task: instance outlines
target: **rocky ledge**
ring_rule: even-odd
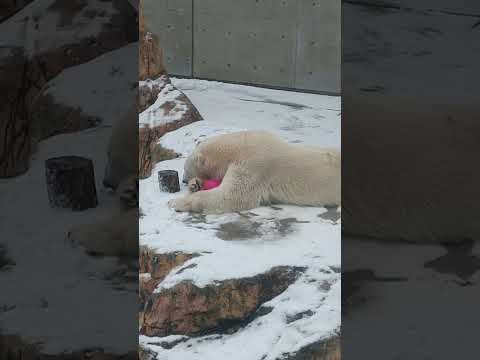
[[[184,281],[170,288],[154,290],[145,303],[141,333],[148,336],[158,336],[179,335],[196,336],[214,333],[229,333],[253,320],[257,316],[268,312],[268,308],[261,308],[262,304],[270,300],[285,290],[288,286],[294,282],[305,269],[285,266],[276,267],[265,273],[251,277],[221,281],[202,287],[197,286],[190,281]]]
[[[139,130],[139,174],[141,179],[150,176],[152,169],[157,162],[161,160],[165,160],[168,158],[156,156],[159,152],[159,139],[165,134],[180,128],[184,126],[203,119],[198,111],[185,94],[176,88],[171,82],[168,76],[165,74],[154,80],[149,80],[141,81],[139,85],[139,105],[140,109]],[[170,159],[176,157],[173,152]]]

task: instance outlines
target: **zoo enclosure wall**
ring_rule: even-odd
[[[245,0],[241,1],[227,0],[143,0],[146,21],[151,30],[158,35],[164,54],[167,71],[174,76],[199,78],[272,87],[340,95],[341,88],[341,0]]]

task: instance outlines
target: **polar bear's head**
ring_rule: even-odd
[[[208,174],[208,165],[206,157],[199,151],[194,151],[185,161],[183,177],[182,181],[186,184],[193,178],[206,179]]]

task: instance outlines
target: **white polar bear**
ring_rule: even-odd
[[[202,181],[208,179],[222,179],[221,185],[214,189],[192,193],[184,197],[171,200],[167,205],[177,211],[184,212],[226,213],[252,209],[262,205],[278,203],[308,206],[341,206],[341,153],[335,149],[289,143],[265,131],[242,131],[213,137],[200,144],[187,159],[185,163],[183,182],[186,183],[196,177]]]

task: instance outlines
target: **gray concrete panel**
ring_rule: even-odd
[[[160,43],[164,53],[164,62],[167,70],[171,75],[192,76],[192,38],[193,34],[192,25],[192,0],[144,0],[144,5],[145,21],[149,27],[159,38]]]
[[[297,38],[296,69],[296,78],[294,87],[299,89],[323,91],[336,93],[340,92],[341,72],[341,2],[338,0],[299,0],[299,18]]]
[[[294,83],[294,72],[296,13],[296,1],[292,0],[273,1],[267,0],[246,0],[239,2],[231,0],[222,1],[214,0],[194,0],[194,76],[199,77],[284,87],[292,87]]]
[[[335,0],[173,0],[144,0],[147,21],[159,37],[164,49],[166,66],[170,74],[289,88],[338,93],[340,92],[341,38],[341,0]]]

